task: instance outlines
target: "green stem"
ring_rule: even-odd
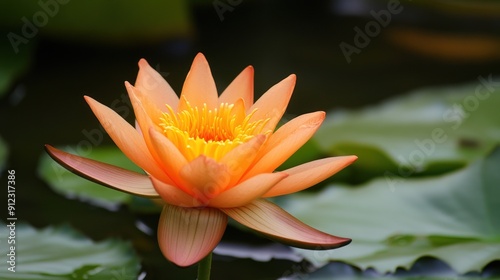
[[[208,280],[210,279],[210,275],[212,259],[212,253],[209,253],[207,256],[198,263],[198,276],[197,280]]]

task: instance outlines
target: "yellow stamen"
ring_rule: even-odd
[[[262,131],[269,119],[264,119],[250,122],[250,120],[255,110],[246,116],[244,106],[235,106],[235,104],[222,103],[218,108],[209,109],[205,103],[202,107],[192,107],[187,100],[184,100],[186,109],[176,113],[167,103],[168,112],[164,112],[159,124],[163,129],[164,134],[176,145],[183,155],[190,161],[201,155],[205,155],[219,161],[226,154],[237,146],[248,141],[258,134],[266,134],[271,131]]]

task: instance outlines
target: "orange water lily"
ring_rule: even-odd
[[[114,111],[89,97],[84,97],[104,128],[123,153],[147,173],[142,174],[67,153],[47,145],[46,149],[53,158],[72,172],[109,187],[140,196],[151,198],[161,198],[165,203],[159,220],[158,239],[161,250],[166,258],[180,266],[187,266],[195,263],[210,253],[219,242],[226,228],[228,216],[240,223],[275,240],[297,247],[312,249],[332,249],[348,244],[351,239],[334,236],[317,230],[301,222],[265,198],[293,193],[307,188],[329,177],[356,160],[357,156],[345,156],[325,158],[310,162],[282,171],[274,171],[313,135],[325,118],[325,112],[316,112],[298,116],[275,130],[289,102],[296,80],[295,75],[291,75],[272,87],[253,103],[253,70],[251,66],[245,68],[219,97],[208,63],[202,54],[197,54],[184,84],[179,98],[165,80],[143,58],[139,63],[139,72],[135,85],[125,83],[136,117],[136,127],[132,126]]]

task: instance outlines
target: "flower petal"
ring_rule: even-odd
[[[289,175],[283,172],[271,173],[260,174],[249,179],[221,193],[209,201],[208,206],[219,208],[228,208],[239,207],[247,204],[260,197],[279,182]]]
[[[178,186],[182,187],[181,184],[180,171],[188,162],[178,149],[169,139],[159,132],[153,129],[150,129],[149,134],[151,138],[153,150],[154,148],[158,154],[160,160],[165,171],[169,176],[176,184]],[[184,189],[185,192],[190,193],[188,189]]]
[[[173,146],[173,144],[163,136],[157,138],[165,140],[160,145],[157,140],[155,144],[151,135],[154,130],[156,135],[161,135],[162,128],[157,125],[161,117],[163,117],[162,113],[151,101],[145,94],[135,88],[126,81],[126,86],[131,102],[133,106],[135,115],[139,126],[136,128],[143,137],[148,148],[151,154],[157,163],[161,164],[163,170],[176,185],[179,185],[179,168],[173,169],[171,163],[183,165],[187,163],[183,156],[179,153],[177,148]],[[142,134],[143,130],[147,133]]]
[[[263,135],[257,135],[249,141],[238,146],[226,154],[220,161],[221,163],[226,165],[230,174],[230,180],[229,185],[231,186],[236,184],[240,180],[242,175],[246,172],[248,168],[254,161],[257,155],[259,150],[265,142],[267,136]]]
[[[150,124],[154,124],[158,123],[163,115],[162,111],[146,93],[142,91],[138,88],[133,86],[129,83],[125,81],[125,86],[127,90],[130,99],[134,108],[134,113],[138,119],[137,109],[136,107],[142,108],[142,110],[149,121],[151,121]],[[165,104],[160,108],[166,108]],[[154,119],[157,122],[153,122]]]
[[[281,171],[290,175],[288,177],[278,183],[266,193],[262,197],[270,197],[288,194],[300,191],[316,184],[326,179],[349,165],[357,159],[357,156],[340,156],[336,157],[331,157],[313,161],[288,169]]]
[[[238,75],[222,93],[219,98],[219,103],[227,103],[231,104],[235,103],[239,98],[243,99],[246,109],[250,108],[253,104],[254,94],[254,69],[252,66],[248,66]]]
[[[296,81],[296,76],[292,74],[277,84],[272,87],[258,99],[254,105],[248,109],[247,113],[251,112],[255,109],[257,109],[253,116],[251,117],[250,121],[255,121],[269,118],[269,120],[264,127],[263,131],[269,130],[273,131],[284,113],[290,100]]]
[[[334,236],[315,229],[303,223],[276,205],[264,199],[260,199],[242,207],[219,209],[238,222],[250,228],[266,235],[270,238],[295,247],[318,250],[332,249],[347,245],[351,242],[351,239]]]
[[[143,174],[131,171],[115,166],[64,152],[49,145],[44,146],[48,154],[57,162],[70,171],[89,180],[120,191],[144,197],[156,198],[160,195],[155,190],[149,177]]]
[[[128,92],[131,103],[133,107],[134,113],[136,117],[136,129],[140,134],[143,138],[145,142],[147,147],[154,159],[158,162],[161,160],[158,154],[152,146],[150,137],[149,133],[142,133],[142,131],[147,132],[151,129],[161,130],[160,128],[153,120],[159,121],[162,115],[161,111],[141,92],[135,88],[127,82],[124,83]]]
[[[321,124],[325,117],[325,112],[315,112],[312,113],[301,115],[288,122],[282,126],[273,134],[269,138],[266,144],[261,150],[254,166],[244,175],[244,179],[254,176],[256,174],[272,172],[285,161],[312,137]]]
[[[148,149],[144,140],[139,132],[114,111],[98,102],[90,97],[84,96],[85,99],[103,127],[115,143],[128,158],[148,173],[167,182],[171,182],[170,178],[159,168]]]
[[[160,109],[164,108],[165,104],[169,104],[173,108],[177,108],[179,99],[175,92],[162,76],[154,69],[149,65],[145,59],[141,59],[138,64],[139,64],[139,72],[135,83],[135,87],[140,91],[147,95],[156,105]]]
[[[231,110],[231,114],[235,121],[235,123],[242,123],[245,118],[247,117],[245,105],[245,101],[241,98],[239,98],[232,103],[233,106]]]
[[[169,204],[174,205],[181,207],[200,207],[205,206],[206,203],[199,200],[176,186],[165,183],[151,176],[152,185],[153,183],[154,188],[159,195],[162,199],[164,201]]]
[[[187,184],[189,189],[194,192],[194,195],[201,200],[208,202],[208,200],[216,196],[226,189],[230,180],[230,173],[229,173],[226,165],[219,163],[212,159],[203,155],[201,155],[182,168],[180,174],[181,179]]]
[[[137,130],[114,111],[91,98],[85,95],[85,99],[100,122],[103,127],[115,143],[128,158],[151,175],[166,182],[171,182],[170,178],[164,173],[158,165],[149,151],[144,140]]]
[[[181,99],[185,99],[189,102],[191,106],[202,108],[205,103],[208,108],[217,108],[218,95],[215,83],[210,70],[209,64],[203,54],[198,53],[194,60],[190,70],[185,80],[181,94]],[[182,102],[180,102],[178,111],[185,109]]]
[[[158,228],[158,239],[161,251],[165,257],[174,263],[180,266],[189,266],[199,261],[207,255],[214,249],[221,239],[227,224],[227,216],[217,209],[211,208],[185,208],[166,204],[161,212]]]

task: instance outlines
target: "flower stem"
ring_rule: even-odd
[[[212,253],[209,253],[207,256],[198,263],[198,275],[197,280],[209,280],[210,278],[211,267],[212,259]]]

